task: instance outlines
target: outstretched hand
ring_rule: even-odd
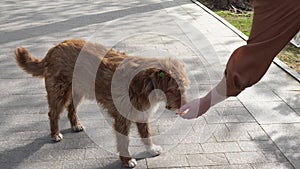
[[[202,115],[200,110],[201,106],[200,108],[200,98],[196,99],[195,99],[182,106],[176,114],[180,115],[182,118],[187,119],[193,119],[199,117],[201,115]]]
[[[180,115],[182,118],[187,119],[192,119],[197,118],[206,112],[210,107],[215,105],[221,102],[227,98],[226,92],[224,92],[225,88],[224,85],[225,81],[224,79],[226,78],[223,78],[221,82],[203,97],[195,99],[182,106],[176,114]],[[217,92],[219,91],[224,91],[222,92]],[[219,88],[219,90],[216,89]]]

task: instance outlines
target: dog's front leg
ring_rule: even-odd
[[[153,144],[151,136],[150,127],[149,123],[136,123],[138,130],[142,140],[146,147],[148,152],[152,155],[156,156],[157,155],[161,154],[162,150],[162,148],[160,146]]]
[[[119,156],[122,163],[124,165],[131,168],[135,167],[137,164],[136,160],[131,157],[129,151],[128,152],[129,140],[129,136],[128,138],[129,130],[131,125],[131,121],[120,115],[119,116],[115,118],[115,122],[114,127],[116,132],[117,142],[117,151],[119,152]]]

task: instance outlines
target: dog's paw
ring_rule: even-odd
[[[72,130],[75,132],[80,132],[84,130],[85,129],[83,125],[79,124],[79,125],[72,126]]]
[[[133,168],[137,166],[137,162],[134,158],[132,159],[131,159],[127,162],[129,163],[125,165],[126,167]]]
[[[147,148],[147,152],[154,156],[159,155],[161,154],[163,149],[161,148],[163,147],[154,144],[153,145]]]
[[[53,137],[52,136],[52,140],[56,142],[60,142],[63,138],[63,135],[60,133],[58,134]]]

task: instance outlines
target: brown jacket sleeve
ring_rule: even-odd
[[[247,45],[240,47],[233,52],[226,66],[225,74],[226,82],[226,96],[236,96],[247,87],[251,86],[259,81],[267,71],[274,58],[295,35],[300,29],[300,0],[288,0],[284,1],[280,0],[253,0],[252,2],[254,9],[254,14],[251,32]]]

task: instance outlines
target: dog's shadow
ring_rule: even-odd
[[[141,152],[137,154],[132,155],[132,157],[136,159],[136,160],[138,164],[136,165],[139,166],[139,161],[143,160],[147,158],[153,158],[159,155],[154,155],[154,156],[149,153],[146,151],[143,152]],[[123,166],[120,160],[118,159],[116,160],[115,161],[110,163],[111,164],[108,164],[103,167],[105,169],[128,169],[128,167]]]
[[[27,164],[25,162],[45,160],[49,161],[45,159],[42,159],[48,157],[49,150],[54,149],[59,149],[63,145],[64,139],[61,143],[57,143],[51,140],[49,134],[44,134],[32,140],[17,140],[16,144],[20,144],[20,146],[14,145],[15,148],[5,150],[0,152],[0,163],[4,164],[3,168],[17,168]],[[100,168],[111,169],[126,168],[128,167],[124,167],[116,155],[116,158],[105,158]],[[133,155],[133,159],[134,157],[138,162],[148,158],[156,157],[152,155],[145,151]],[[65,129],[61,131],[64,136],[70,137],[74,134],[84,134],[84,132],[75,133],[70,129]],[[86,145],[81,144],[79,145],[71,145],[77,147],[75,148],[80,148],[80,146],[84,146],[82,148],[93,145],[94,146],[98,146],[94,144],[91,139],[91,142],[87,142]],[[41,160],[39,155],[42,155]],[[70,139],[76,139],[75,137]],[[23,144],[22,141],[26,142]],[[139,167],[139,162],[137,164]]]
[[[33,140],[29,143],[25,145],[21,145],[21,146],[15,148],[2,151],[0,156],[0,160],[2,163],[8,165],[3,167],[5,168],[16,168],[22,163],[29,159],[33,154],[37,152],[46,144],[52,143],[49,141],[49,137],[48,135],[46,136],[47,135],[40,137]]]
[[[46,160],[42,158],[46,158],[49,154],[49,150],[53,149],[60,149],[60,147],[65,146],[61,143],[57,143],[51,140],[49,134],[44,134],[44,133],[34,139],[20,138],[15,139],[6,141],[8,144],[2,146],[6,148],[5,149],[0,151],[0,164],[4,164],[0,168],[17,168],[24,165],[26,166],[26,163],[31,162],[44,160]],[[66,129],[61,131],[64,135],[69,135],[74,132],[71,131],[71,129]],[[18,128],[14,128],[14,130],[10,131],[6,131],[9,132],[15,132],[19,130]],[[14,148],[9,148],[12,147]],[[39,156],[41,155],[42,157]]]

